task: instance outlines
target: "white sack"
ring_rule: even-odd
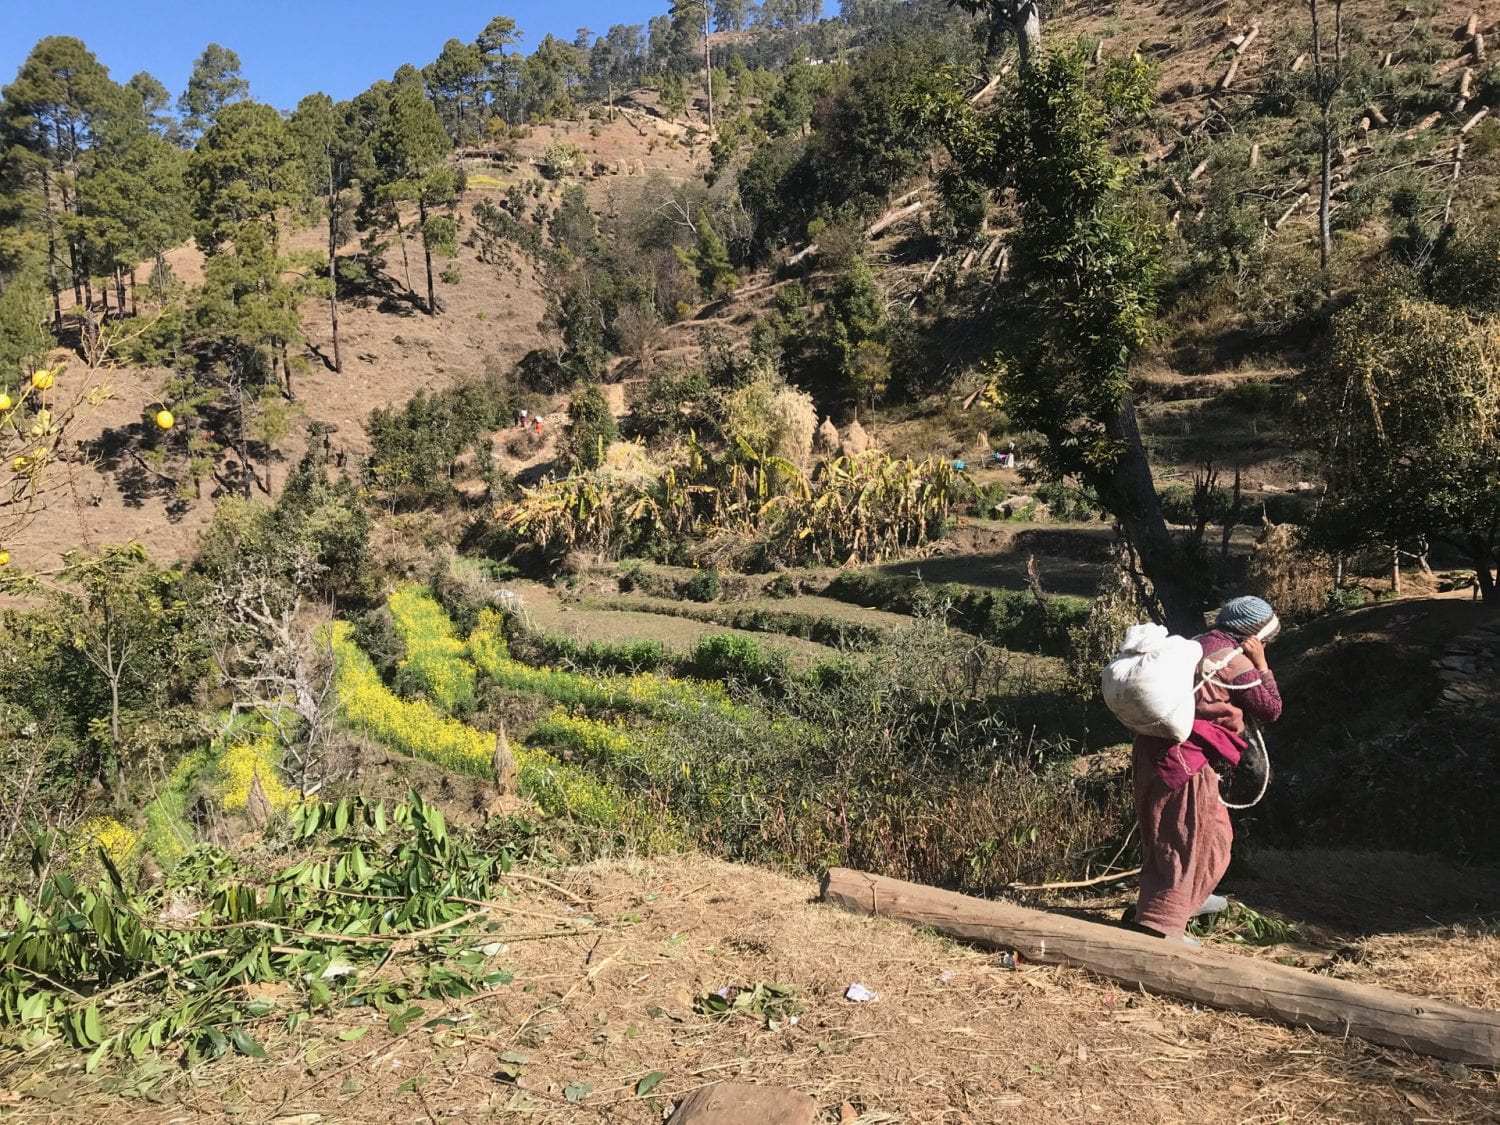
[[[1197,670],[1203,656],[1200,643],[1170,634],[1163,626],[1139,623],[1129,629],[1116,657],[1105,666],[1101,679],[1102,696],[1113,714],[1133,733],[1182,741],[1191,733],[1195,708],[1194,694]]]

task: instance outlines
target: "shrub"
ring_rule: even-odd
[[[618,438],[618,427],[598,382],[589,382],[575,389],[568,411],[569,426],[566,441],[566,452],[572,463],[593,470],[603,463],[607,450]]]
[[[618,642],[594,641],[583,642],[554,634],[528,633],[525,638],[530,650],[528,659],[534,654],[541,662],[570,664],[587,670],[633,674],[658,671],[670,663],[672,657],[659,642],[649,639],[636,639]]]
[[[827,587],[824,595],[901,614],[932,617],[1007,649],[1061,656],[1067,652],[1069,630],[1087,617],[1090,603],[1084,598],[1054,595],[1041,602],[1028,591],[983,589],[955,584],[927,585],[919,577],[887,576],[863,572],[844,572]]]
[[[1068,521],[1084,521],[1096,519],[1102,514],[1102,507],[1096,495],[1089,489],[1062,481],[1046,481],[1037,485],[1033,492],[1035,499],[1047,506],[1053,519]]]
[[[767,649],[752,639],[731,633],[717,633],[702,637],[685,662],[686,669],[693,675],[703,679],[746,684],[751,686],[777,688],[789,679],[789,665],[785,649]]]
[[[705,603],[715,601],[721,593],[721,578],[719,570],[715,567],[697,570],[684,584],[683,589],[684,596],[694,601]]]

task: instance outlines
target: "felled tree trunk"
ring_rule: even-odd
[[[822,900],[856,913],[879,914],[919,925],[992,949],[1014,950],[1030,961],[1071,965],[1153,992],[1341,1036],[1352,1035],[1372,1042],[1451,1060],[1490,1067],[1500,1064],[1500,1013],[1443,1002],[1306,972],[1255,958],[1190,947],[1121,928],[836,867],[823,877]]]

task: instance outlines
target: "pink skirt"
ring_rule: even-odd
[[[1211,766],[1204,765],[1182,786],[1170,789],[1160,778],[1149,749],[1137,743],[1133,760],[1134,795],[1142,848],[1142,869],[1135,923],[1167,936],[1182,936],[1190,918],[1221,880],[1229,864],[1233,834],[1228,810],[1219,799],[1219,777]]]

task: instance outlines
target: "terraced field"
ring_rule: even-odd
[[[582,642],[618,643],[643,640],[656,642],[672,653],[687,654],[708,635],[728,633],[754,641],[768,640],[752,631],[732,628],[687,616],[692,603],[646,598],[615,602],[589,597],[578,603],[568,603],[553,589],[538,583],[518,582],[509,585],[521,597],[534,628]],[[783,633],[769,640],[785,650],[792,665],[804,669],[839,655],[834,647]]]

